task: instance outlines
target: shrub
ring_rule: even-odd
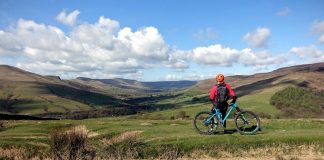
[[[271,119],[272,118],[270,114],[264,112],[260,112],[256,114],[261,118]]]
[[[95,155],[94,156],[95,152],[88,149],[87,143],[88,139],[88,135],[89,131],[83,126],[75,126],[68,130],[57,129],[52,132],[51,135],[51,149],[53,157],[53,159],[60,160],[67,159],[71,160],[82,159],[93,159]]]
[[[147,113],[142,115],[141,115],[137,118],[143,119],[158,120],[165,120],[169,118],[160,113],[154,113],[156,114],[150,113],[152,114]]]
[[[0,129],[1,131],[4,127],[4,122],[2,121],[0,121]]]
[[[108,139],[104,138],[105,139],[101,141],[105,144],[104,150],[103,159],[143,159],[145,156],[147,148],[147,144],[142,141],[142,140],[138,138],[141,132],[139,131],[129,131],[116,136],[112,137]]]
[[[163,145],[159,146],[157,150],[158,150],[159,156],[158,154],[158,159],[178,159],[182,157],[184,153],[184,151],[180,148],[182,147],[171,145]]]
[[[181,111],[179,112],[178,113],[175,117],[177,119],[187,119],[191,116],[185,114],[187,113],[185,111]]]
[[[200,100],[198,97],[193,97],[192,100],[192,102],[196,102]]]
[[[324,106],[324,102],[323,101],[324,97],[324,93],[322,92],[316,92],[309,89],[298,87],[300,88],[294,87],[289,87],[277,92],[271,97],[270,102],[271,104],[277,106],[275,107],[282,111],[281,115],[279,115],[283,117],[298,118],[323,118],[324,112],[324,110],[320,107]]]

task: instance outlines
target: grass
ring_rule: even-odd
[[[256,135],[250,136],[243,136],[237,133],[231,134],[226,134],[220,133],[216,135],[206,136],[200,135],[193,130],[191,119],[183,120],[158,120],[136,119],[130,115],[125,117],[89,119],[87,120],[72,120],[50,121],[9,121],[9,126],[0,133],[0,148],[22,148],[37,155],[43,152],[49,152],[49,134],[54,130],[58,128],[64,128],[74,126],[84,125],[94,136],[90,138],[90,143],[98,152],[105,148],[104,139],[116,139],[110,141],[118,142],[117,138],[133,133],[137,133],[135,137],[145,144],[143,147],[160,149],[166,146],[172,147],[178,149],[182,154],[177,156],[183,156],[197,150],[203,150],[205,154],[212,154],[208,156],[224,157],[224,155],[208,153],[214,148],[229,152],[237,150],[246,151],[252,148],[274,147],[278,146],[285,145],[293,149],[302,146],[315,145],[316,151],[322,154],[324,153],[324,121],[321,119],[287,119],[273,120],[261,119],[262,131]],[[233,123],[230,119],[228,123],[228,129],[234,129]],[[145,156],[157,156],[152,150]]]
[[[244,109],[253,111],[258,113],[259,112],[263,112],[269,114],[273,117],[275,117],[278,113],[279,115],[279,110],[274,106],[270,104],[270,100],[273,94],[274,94],[279,90],[285,87],[286,86],[276,86],[278,87],[274,87],[266,89],[256,92],[250,94],[246,96],[240,97],[239,96],[238,104]]]
[[[282,112],[281,116],[284,117],[292,117],[317,118],[323,118],[324,109],[324,105],[323,101],[324,97],[324,93],[318,92],[314,92],[313,90],[304,88],[290,87],[288,87],[276,93],[271,97],[271,104],[274,104],[277,108],[281,110]]]
[[[112,99],[111,96],[106,95],[102,94],[92,93],[67,87],[61,87],[55,86],[51,88],[45,85],[32,82],[11,82],[7,81],[0,84],[0,112],[5,113],[9,113],[33,115],[38,114],[50,112],[61,112],[85,110],[93,109],[93,107],[97,107],[108,106],[111,102],[111,105],[120,104],[122,103],[118,100]],[[9,104],[4,105],[6,101]]]

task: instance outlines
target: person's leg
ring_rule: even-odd
[[[216,103],[212,103],[211,113],[214,114],[215,113],[215,109],[213,109],[217,107],[217,104]]]
[[[222,109],[221,110],[223,120],[224,119],[226,115],[228,106],[228,103],[226,102],[222,104]],[[226,119],[224,122],[224,128],[226,128]],[[224,133],[226,130],[227,129],[224,129]]]
[[[226,115],[227,109],[227,107],[225,107],[220,110],[222,114],[222,118],[224,119]],[[224,128],[226,128],[226,119],[224,122]]]

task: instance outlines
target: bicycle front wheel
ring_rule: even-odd
[[[239,133],[243,135],[250,135],[254,134],[259,130],[260,126],[260,121],[258,116],[254,113],[250,111],[242,111],[237,114],[234,120],[236,128]]]
[[[196,115],[193,121],[193,125],[197,132],[201,134],[206,134],[208,135],[213,134],[215,128],[217,127],[213,119],[211,121],[207,122],[207,120],[211,115],[211,113],[206,111],[202,111],[204,112],[200,112],[197,114]]]

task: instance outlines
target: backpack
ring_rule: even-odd
[[[229,92],[227,88],[226,89],[226,84],[224,83],[217,85],[217,101],[220,103],[226,102],[228,99]]]

